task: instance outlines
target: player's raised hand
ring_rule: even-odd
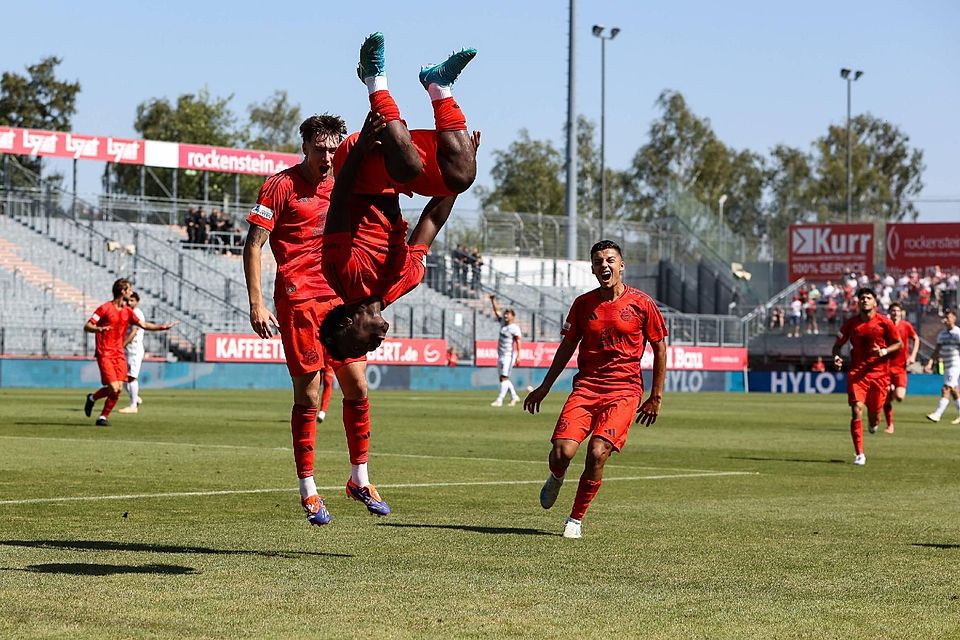
[[[843,364],[843,360],[841,356],[837,355],[838,356],[834,356],[834,365],[837,370],[842,370]]]
[[[375,147],[380,144],[378,137],[381,131],[385,130],[386,124],[385,119],[378,112],[370,111],[367,116],[355,144],[358,152],[365,154]]]
[[[661,398],[651,395],[646,401],[641,404],[637,411],[637,416],[634,422],[646,426],[652,426],[656,421],[659,414],[661,403]]]
[[[549,391],[541,386],[540,386],[530,392],[525,398],[523,404],[523,409],[532,414],[537,414],[540,410],[540,406]]]
[[[475,154],[480,145],[481,139],[481,132],[478,130],[474,130],[471,134],[470,138],[474,148],[474,152]]]
[[[272,313],[262,304],[251,306],[250,317],[250,323],[255,333],[263,339],[269,339],[272,335],[272,327],[279,329],[279,325],[278,321]]]

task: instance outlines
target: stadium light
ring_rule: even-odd
[[[605,200],[606,192],[605,158],[605,41],[614,39],[621,30],[616,27],[611,28],[609,35],[605,35],[606,28],[602,25],[597,24],[592,27],[592,34],[600,39],[601,43],[601,131],[600,154],[600,199],[599,203],[600,239],[604,239],[605,228],[606,208]]]
[[[722,194],[719,198],[718,202],[719,206],[718,209],[718,235],[725,235],[723,231],[723,213],[724,205],[728,198],[728,194]]]
[[[845,80],[847,85],[847,121],[846,125],[847,131],[846,154],[846,222],[849,224],[852,218],[852,153],[851,130],[851,92],[852,82],[856,81],[865,73],[861,70],[852,70],[848,68],[841,68],[840,73],[841,78]],[[851,79],[851,72],[853,75]]]

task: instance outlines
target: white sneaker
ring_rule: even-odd
[[[137,404],[138,406],[142,404],[143,403],[143,399],[142,397],[138,395],[137,402]]]
[[[960,416],[959,416],[950,422],[953,425],[960,425]]]
[[[127,414],[138,414],[138,406],[128,406],[122,408],[118,410],[118,413]]]
[[[540,494],[540,504],[545,509],[550,509],[556,502],[564,480],[563,478],[556,478],[551,471],[543,485]]]
[[[927,419],[935,423],[940,421],[941,416],[934,412],[935,413],[927,414],[926,417]]]
[[[582,537],[581,521],[570,518],[569,517],[566,521],[562,536],[565,538],[574,539],[578,539]]]
[[[326,414],[325,411],[318,411],[317,416],[317,422],[319,423],[323,423],[325,419]]]
[[[865,455],[861,453],[856,455],[853,464],[862,466],[866,464],[866,459]]]
[[[519,401],[520,400],[519,397],[513,397],[509,403],[509,406],[515,406]]]
[[[495,407],[502,407],[503,403],[502,404],[502,400],[498,399],[498,400],[493,401],[490,406]]]

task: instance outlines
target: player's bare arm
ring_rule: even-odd
[[[524,400],[523,408],[532,414],[538,413],[542,402],[549,392],[552,386],[575,352],[577,344],[565,336],[559,346],[549,369],[540,385],[528,394]]]
[[[913,340],[913,346],[910,354],[907,359],[907,365],[912,364],[916,361],[919,349],[920,343],[918,336],[914,335]]]
[[[140,330],[138,327],[132,325],[125,338],[123,343],[123,347],[126,348],[135,338],[137,334]]]
[[[941,345],[937,344],[934,349],[927,363],[923,368],[925,372],[932,372],[934,364],[939,360],[940,354],[940,346]]]
[[[155,323],[148,321],[143,321],[139,326],[145,330],[153,332],[158,332],[165,331],[170,329],[178,324],[177,322],[167,323]]]
[[[666,366],[666,356],[667,350],[665,341],[661,340],[650,344],[654,355],[653,370],[653,378],[650,393],[646,401],[642,403],[638,409],[635,423],[651,426],[655,423],[660,411],[665,380]]]
[[[366,155],[375,147],[380,144],[377,137],[386,125],[383,117],[374,112],[369,112],[356,140],[350,150],[344,162],[337,175],[330,199],[330,204],[324,227],[324,234],[330,234],[346,232],[350,230],[349,200],[360,168]]]
[[[409,240],[410,245],[422,244],[430,247],[449,217],[457,197],[456,195],[443,197],[433,197],[424,208],[412,233]]]
[[[902,342],[899,340],[884,347],[874,347],[873,351],[874,355],[882,357],[895,352],[902,348]]]
[[[279,327],[279,323],[263,302],[261,284],[261,262],[262,248],[269,237],[269,230],[251,223],[245,242],[243,252],[243,261],[244,273],[250,307],[250,324],[256,334],[262,338],[267,339],[271,337],[272,333],[271,327]]]
[[[501,319],[501,315],[498,303],[495,294],[490,294],[489,298],[491,302],[493,312],[496,318],[499,320]]]
[[[513,342],[513,357],[512,366],[516,366],[519,360],[521,344],[520,338],[514,335]]]
[[[841,350],[846,341],[846,336],[839,335],[832,349],[832,353],[834,365],[837,370],[841,370],[843,366],[843,360],[841,356]]]
[[[88,320],[84,325],[83,330],[87,333],[101,333],[110,329],[108,326],[99,326]]]

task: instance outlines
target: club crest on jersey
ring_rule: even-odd
[[[257,204],[252,208],[251,213],[262,217],[265,219],[269,220],[273,218],[274,214],[274,211],[262,204]]]
[[[562,326],[562,330],[565,331],[567,331],[571,329],[571,324],[568,322],[564,322]]]

